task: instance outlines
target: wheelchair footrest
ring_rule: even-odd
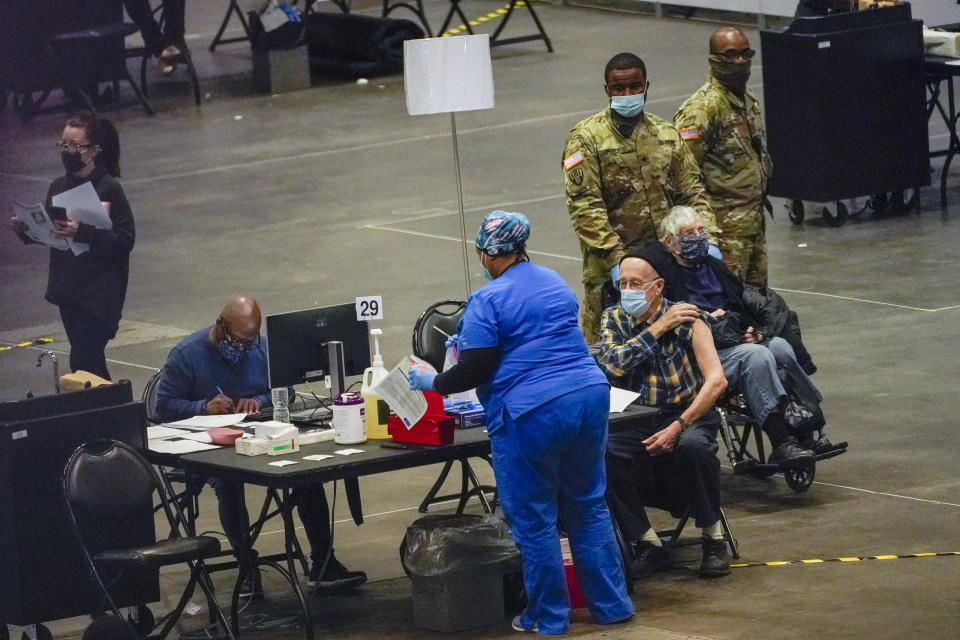
[[[834,445],[834,447],[828,451],[823,452],[816,455],[816,460],[819,461],[828,459],[842,454],[847,452],[847,442],[841,442]]]
[[[754,471],[760,463],[755,459],[749,459],[736,462],[733,465],[733,471],[735,475],[748,474]]]

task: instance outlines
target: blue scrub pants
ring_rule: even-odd
[[[594,618],[601,623],[615,622],[632,616],[634,608],[627,594],[623,569],[604,495],[606,486],[604,459],[609,408],[609,390],[605,385],[592,385],[556,398],[514,420],[504,410],[489,423],[493,467],[503,508],[523,558],[524,580],[529,604],[520,618],[525,629],[537,625],[540,634],[564,634],[569,628],[569,604],[558,534],[558,515],[568,534],[579,584]]]

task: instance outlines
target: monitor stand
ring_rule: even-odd
[[[331,341],[327,343],[328,355],[328,367],[330,379],[330,388],[331,398],[336,400],[345,389],[345,374],[343,348],[343,343],[340,341]]]

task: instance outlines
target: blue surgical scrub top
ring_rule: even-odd
[[[496,415],[505,408],[514,419],[557,397],[592,384],[607,384],[606,378],[589,353],[582,333],[577,323],[578,307],[576,296],[556,272],[529,262],[522,262],[508,269],[497,278],[471,294],[458,327],[458,347],[461,351],[469,349],[499,347],[502,358],[491,380],[476,390],[488,416]]]

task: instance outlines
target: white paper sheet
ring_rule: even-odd
[[[422,391],[414,391],[409,388],[409,382],[408,373],[412,356],[403,359],[373,388],[374,392],[381,396],[402,421],[408,430],[425,415],[427,408],[427,403]]]
[[[62,250],[68,250],[69,246],[66,240],[56,238],[52,235],[53,225],[42,203],[30,204],[25,204],[15,201],[11,201],[15,216],[28,226],[26,234],[34,240],[48,246]]]
[[[148,440],[159,439],[165,439],[173,437],[183,437],[189,434],[191,432],[186,430],[167,427],[162,425],[157,426],[149,426],[147,429]]]
[[[166,426],[177,428],[180,427],[198,429],[207,429],[237,425],[245,419],[247,414],[226,414],[224,415],[209,415],[195,416],[175,422],[167,423]]]
[[[320,461],[334,457],[333,455],[325,454],[314,454],[312,455],[304,456],[303,459],[313,461]]]
[[[211,444],[212,440],[208,432],[209,431],[199,431],[195,432],[188,432],[186,435],[182,436],[185,439],[191,440],[202,443],[206,443]]]
[[[615,413],[622,412],[635,400],[640,396],[640,394],[627,390],[611,386],[610,391],[610,413]]]
[[[362,453],[364,453],[364,451],[360,449],[349,448],[347,449],[343,449],[334,451],[335,454],[344,456]]]
[[[53,205],[62,207],[67,210],[68,217],[82,223],[91,225],[99,229],[111,229],[113,225],[106,208],[101,201],[91,182],[87,181],[69,190],[54,196],[51,201]],[[68,243],[75,256],[90,250],[88,244],[69,239]]]
[[[289,465],[298,464],[298,461],[286,460],[277,461],[268,463],[269,466],[283,467]]]
[[[168,440],[148,440],[148,447],[150,450],[162,453],[179,454],[183,454],[218,448],[218,446],[194,441],[186,439],[170,439]]]

